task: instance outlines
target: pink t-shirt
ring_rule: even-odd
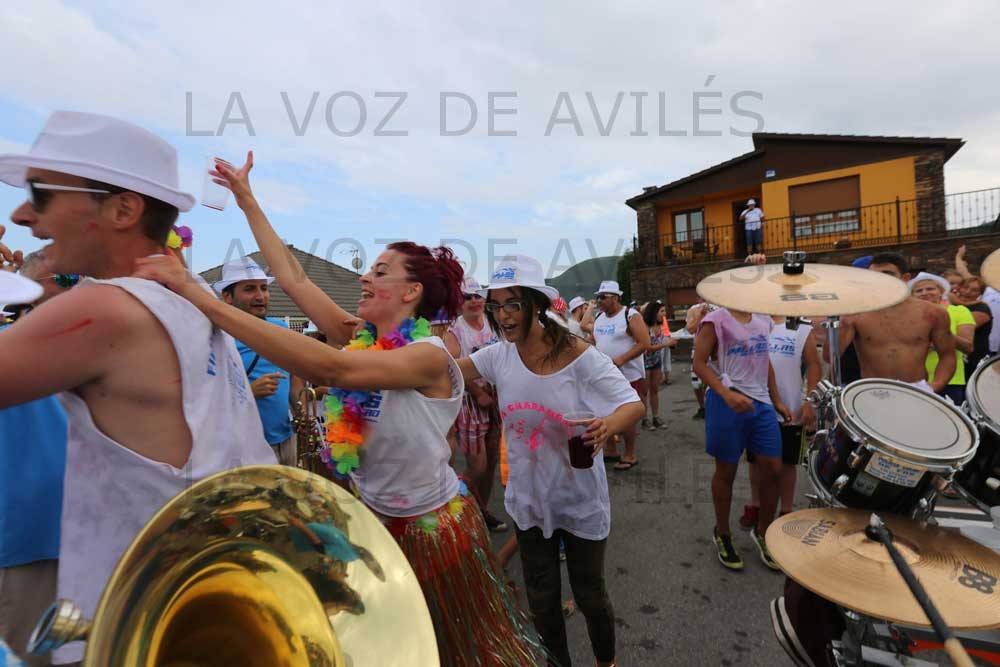
[[[769,338],[773,324],[771,318],[765,315],[754,314],[749,322],[744,324],[736,320],[728,310],[721,308],[708,314],[699,325],[699,329],[707,323],[713,324],[717,340],[714,362],[710,362],[710,367],[721,379],[724,386],[735,389],[755,400],[771,404],[768,388],[769,348]]]

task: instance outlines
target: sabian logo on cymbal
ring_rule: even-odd
[[[814,546],[819,544],[836,524],[836,521],[823,519],[819,521],[812,526],[801,540],[802,543],[810,546]]]

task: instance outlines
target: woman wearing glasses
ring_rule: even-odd
[[[638,423],[644,410],[637,394],[607,357],[545,315],[559,293],[544,283],[542,266],[532,258],[516,256],[505,259],[494,272],[487,295],[487,316],[492,327],[501,333],[504,340],[458,361],[467,382],[482,378],[496,386],[504,430],[509,470],[505,499],[506,509],[515,522],[529,604],[547,652],[558,665],[571,664],[560,595],[559,542],[564,542],[570,582],[577,607],[585,616],[594,655],[600,666],[615,665],[615,622],[604,579],[604,553],[610,529],[610,504],[601,450],[609,433],[622,432]],[[585,441],[593,458],[585,468],[572,466],[569,442],[573,421],[587,421]],[[574,456],[573,464],[585,465]]]
[[[448,248],[431,249],[408,242],[390,244],[360,280],[362,294],[357,313],[366,323],[355,337],[356,321],[308,279],[271,226],[252,194],[249,182],[253,154],[239,171],[221,162],[216,165],[216,181],[232,190],[278,283],[333,344],[346,346],[347,353],[266,322],[217,300],[187,276],[176,258],[163,256],[138,261],[136,275],[159,281],[188,299],[219,326],[280,367],[330,389],[327,400],[327,442],[332,443],[324,457],[339,475],[349,475],[355,491],[391,532],[410,561],[421,585],[434,623],[442,666],[479,665],[483,656],[491,656],[494,666],[535,665],[540,651],[533,632],[500,578],[480,512],[448,464],[451,451],[445,438],[458,413],[463,393],[460,371],[440,338],[431,335],[429,322],[442,310],[452,320],[460,309],[462,269]],[[466,621],[478,619],[472,631]]]

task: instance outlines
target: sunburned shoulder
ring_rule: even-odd
[[[155,319],[151,312],[135,298],[123,289],[110,285],[97,285],[85,283],[48,301],[33,312],[26,322],[34,318],[40,324],[44,321],[48,327],[54,324],[67,327],[85,327],[94,332],[99,332],[102,338],[117,337],[130,332],[138,325],[150,322]]]

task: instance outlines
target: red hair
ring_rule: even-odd
[[[432,320],[441,310],[447,315],[447,319],[455,319],[461,311],[463,301],[462,286],[464,271],[450,248],[442,246],[433,249],[408,241],[391,243],[386,249],[398,252],[406,256],[405,266],[410,279],[423,285],[423,293],[416,315]]]

